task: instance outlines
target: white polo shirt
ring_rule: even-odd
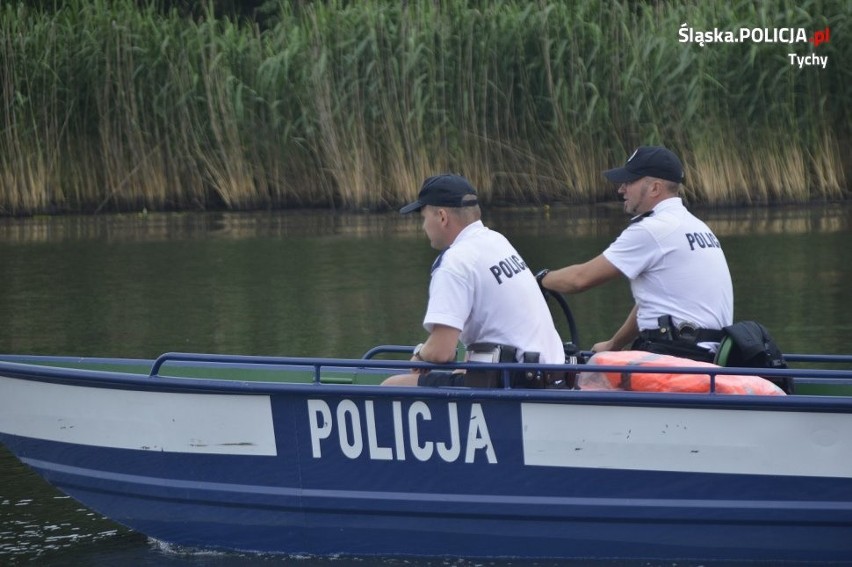
[[[564,349],[543,295],[531,271],[504,235],[486,228],[480,220],[467,226],[436,261],[432,271],[427,310],[423,325],[429,333],[435,324],[445,325],[461,330],[460,340],[467,346],[474,343],[487,342],[513,346],[519,349],[518,360],[522,360],[523,351],[539,352],[541,363],[564,364]]]
[[[733,323],[733,292],[730,272],[719,241],[705,223],[694,216],[685,208],[681,199],[674,196],[658,203],[650,215],[630,224],[604,252],[604,256],[630,280],[632,292],[638,308],[638,324],[640,330],[658,329],[658,316],[670,314],[675,325],[687,322],[698,328],[719,329]]]

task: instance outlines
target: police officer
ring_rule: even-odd
[[[721,329],[733,322],[733,293],[730,272],[719,241],[708,227],[686,209],[678,193],[684,177],[682,164],[675,154],[663,147],[642,146],[635,150],[624,165],[604,172],[605,178],[619,185],[618,193],[624,197],[624,210],[633,217],[629,225],[603,253],[586,262],[551,271],[543,270],[535,276],[543,287],[565,293],[577,293],[624,275],[629,279],[635,304],[624,323],[609,340],[597,343],[591,349],[596,352],[631,348],[707,361],[712,361],[721,337]]]
[[[412,360],[442,363],[454,361],[459,340],[467,347],[475,343],[489,343],[513,348],[515,362],[523,362],[525,353],[539,353],[539,363],[564,364],[564,348],[546,303],[533,274],[520,255],[503,235],[483,225],[476,192],[466,178],[444,173],[424,180],[416,201],[399,210],[403,214],[420,211],[423,221],[423,228],[433,248],[442,251],[432,266],[428,305],[423,325],[430,335],[412,356]],[[384,381],[388,385],[465,386],[463,373],[432,371],[395,376]]]

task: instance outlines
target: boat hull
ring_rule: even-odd
[[[847,398],[817,398],[536,391],[478,391],[466,389],[412,389],[310,384],[241,383],[68,370],[33,370],[17,364],[0,365],[0,440],[19,458],[55,486],[101,514],[151,537],[175,544],[211,548],[312,555],[666,559],[843,561],[852,559],[852,402]]]

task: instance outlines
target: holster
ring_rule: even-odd
[[[475,343],[468,346],[465,361],[469,362],[492,363],[505,362],[509,363],[516,362],[517,348],[493,343]],[[498,388],[503,386],[502,371],[496,369],[492,370],[469,369],[465,371],[464,385],[469,387],[492,388]]]
[[[631,348],[659,354],[666,354],[701,361],[712,362],[715,354],[699,346],[698,343],[707,342],[719,342],[722,337],[722,331],[718,330],[696,328],[686,325],[677,327],[673,324],[671,316],[665,315],[658,318],[659,329],[642,330]]]
[[[467,350],[466,361],[471,362],[493,363],[502,362],[508,363],[517,362],[517,348],[512,346],[489,343],[476,343],[468,346]],[[515,388],[547,388],[566,387],[564,373],[555,373],[535,371],[512,371],[510,375],[510,387]],[[464,385],[470,387],[493,388],[503,388],[502,370],[468,369],[465,374]],[[540,352],[525,352],[523,356],[523,362],[532,364],[540,362]]]

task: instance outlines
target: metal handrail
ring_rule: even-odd
[[[825,363],[848,364],[852,365],[852,355],[832,354],[801,354],[794,353],[790,354],[783,354],[785,361],[792,362]],[[413,349],[413,345],[379,345],[372,348],[363,354],[361,358],[370,359],[379,354],[389,353],[392,354],[410,354]],[[581,351],[579,354],[586,360],[595,353],[591,351]]]
[[[182,362],[278,366],[300,366],[313,368],[315,384],[320,384],[321,369],[325,368],[388,369],[394,370],[402,368],[445,369],[481,369],[487,365],[489,369],[501,371],[504,377],[504,388],[510,387],[508,379],[509,372],[544,370],[555,372],[579,372],[592,370],[598,372],[631,372],[631,367],[608,365],[509,363],[451,362],[440,364],[418,361],[318,358],[209,354],[172,352],[163,354],[154,361],[149,377],[153,378],[158,376],[163,365],[168,362]],[[716,376],[750,374],[762,376],[803,378],[844,379],[852,381],[852,370],[808,369],[786,369],[719,367],[665,367],[643,366],[634,368],[644,373],[692,374],[710,376],[710,392],[714,392]],[[403,352],[401,345],[385,345],[393,352]],[[379,346],[372,350],[382,351],[385,347]]]
[[[852,364],[852,355],[822,354],[797,354],[784,354],[783,356],[786,362],[799,362],[822,363],[841,363]]]

